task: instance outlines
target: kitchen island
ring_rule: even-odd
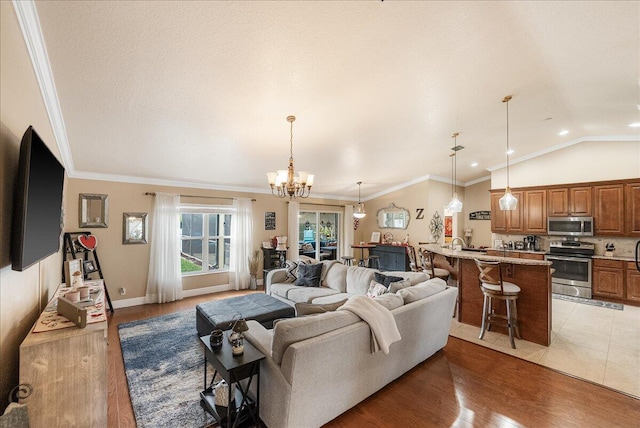
[[[540,260],[495,256],[473,251],[454,251],[435,245],[429,245],[424,247],[438,255],[435,265],[450,269],[451,275],[449,280],[450,284],[459,287],[459,298],[457,312],[457,318],[459,322],[480,327],[482,320],[483,294],[480,290],[478,276],[479,272],[473,259],[502,262],[501,268],[504,281],[512,282],[522,288],[517,303],[518,320],[522,339],[547,346],[551,343],[551,262]],[[504,302],[494,300],[493,304],[497,313],[506,313]],[[507,334],[506,328],[494,326],[492,330]]]

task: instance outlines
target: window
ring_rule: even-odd
[[[334,260],[338,258],[338,254],[340,230],[340,219],[341,215],[339,213],[318,211],[301,211],[299,217],[299,234],[298,241],[300,254],[321,260]]]
[[[181,270],[183,275],[198,273],[205,273],[225,270],[229,269],[232,215],[224,212],[205,212],[201,213],[183,212],[181,216],[180,226],[181,230]]]

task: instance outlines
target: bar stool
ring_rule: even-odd
[[[352,265],[354,258],[353,256],[341,256],[341,260],[344,265],[348,266],[352,266]]]
[[[424,270],[429,274],[431,278],[440,278],[446,281],[448,280],[450,274],[448,270],[440,268],[435,267],[434,260],[434,255],[432,251],[422,249],[423,258]]]
[[[492,324],[502,325],[507,327],[512,348],[515,349],[514,333],[521,340],[517,318],[517,307],[516,302],[519,296],[521,289],[515,284],[503,281],[500,262],[481,261],[475,258],[474,260],[479,270],[479,276],[480,288],[484,296],[482,322],[479,339],[482,339],[486,331],[490,329]],[[506,303],[506,316],[502,314],[496,314],[492,307],[492,299],[502,300]],[[497,274],[491,271],[497,270]]]
[[[367,266],[370,268],[380,269],[379,256],[377,255],[369,255],[367,261]]]

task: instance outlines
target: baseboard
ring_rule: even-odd
[[[219,285],[201,288],[187,290],[183,290],[183,298],[215,293],[232,290],[231,289],[229,284],[222,284],[224,285]],[[133,298],[114,300],[112,301],[114,309],[122,308],[141,305],[145,304],[145,297],[137,297]]]

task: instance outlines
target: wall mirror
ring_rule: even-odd
[[[123,244],[147,244],[147,213],[125,213],[123,215]]]
[[[409,210],[395,206],[392,202],[392,204],[377,211],[377,215],[378,227],[388,229],[407,229],[410,218]]]
[[[81,228],[108,228],[108,195],[100,194],[79,194],[79,223]]]

